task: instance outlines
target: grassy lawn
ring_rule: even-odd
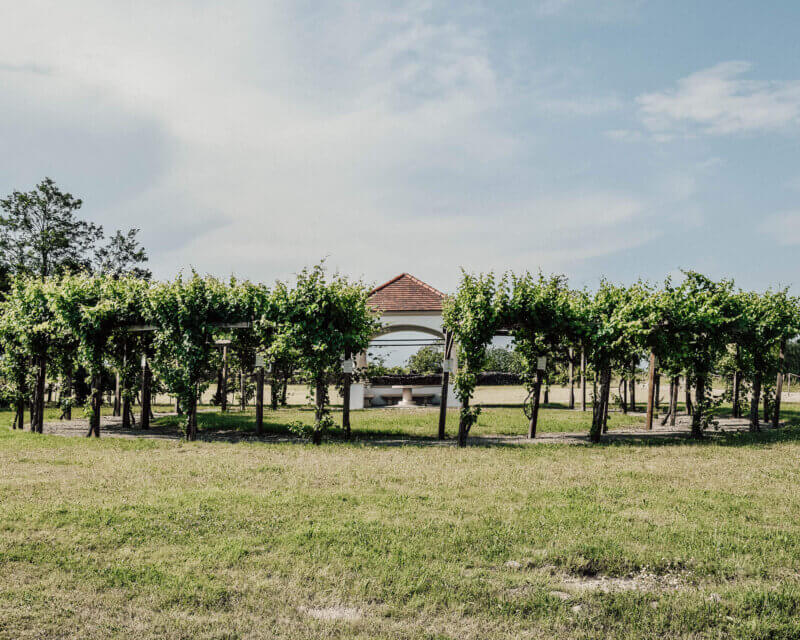
[[[800,638],[800,426],[759,434],[726,435],[711,442],[600,446],[562,445],[473,447],[379,447],[335,442],[322,445],[67,438],[20,433],[0,426],[0,638],[671,638]],[[429,435],[435,432],[435,412],[370,411],[353,413],[356,431]],[[489,409],[482,416],[479,431],[522,433],[525,421],[518,408]],[[584,430],[589,416],[549,408],[542,417],[542,429]],[[234,419],[252,417],[207,415],[204,428],[231,428]],[[277,425],[308,413],[291,408],[266,418]],[[787,415],[795,425],[800,419],[797,406],[787,406]],[[0,413],[0,425],[10,424],[10,415]]]
[[[396,409],[374,409],[351,412],[351,427],[353,437],[357,440],[399,437],[425,440],[437,437],[439,408]],[[471,431],[471,435],[527,435],[528,421],[521,407],[506,407],[486,407],[481,414],[478,423]],[[591,421],[591,412],[570,411],[553,407],[546,407],[540,410],[538,432],[588,432]],[[197,415],[200,431],[232,430],[246,432],[255,432],[255,417],[253,408],[244,413],[236,411],[224,414],[210,407]],[[313,410],[306,407],[288,407],[276,411],[264,410],[264,429],[267,434],[289,435],[287,424],[297,421],[313,425]],[[609,429],[645,425],[642,416],[627,416],[620,413],[610,415]],[[446,426],[447,434],[453,438],[457,434],[459,414],[457,410],[448,411]],[[159,418],[154,424],[179,426],[183,424],[184,417],[173,415]],[[332,413],[337,425],[341,425],[341,411],[337,409]],[[334,439],[341,439],[342,433],[337,429],[329,435]]]

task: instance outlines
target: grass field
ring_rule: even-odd
[[[0,638],[728,638],[800,638],[800,434],[798,406],[787,406],[788,427],[760,434],[729,434],[705,443],[674,442],[648,444],[500,446],[466,448],[425,446],[424,438],[436,432],[431,412],[366,411],[353,413],[354,429],[363,439],[352,444],[237,443],[105,438],[94,440],[22,433],[0,426]],[[488,408],[476,428],[484,433],[518,433],[525,429],[519,408]],[[543,412],[541,430],[585,430],[588,415],[549,408]],[[202,414],[201,428],[251,428],[252,416]],[[368,446],[368,432],[418,436],[421,446]],[[296,407],[266,418],[275,430],[288,419],[311,418]],[[0,413],[0,425],[11,424],[9,413]]]

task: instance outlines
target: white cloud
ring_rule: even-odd
[[[760,230],[767,235],[773,238],[776,243],[780,245],[787,246],[800,245],[800,210],[790,210],[773,214],[765,218],[760,225]]]
[[[699,134],[718,135],[748,132],[779,130],[800,125],[800,81],[770,82],[748,80],[742,77],[751,67],[750,63],[741,61],[728,61],[694,73],[678,81],[676,88],[642,95],[637,98],[641,118],[646,128],[658,135],[695,135]]]
[[[73,3],[34,0],[21,4],[0,27],[1,105],[13,105],[13,121],[24,128],[65,121],[77,131],[54,177],[71,170],[84,174],[83,139],[99,130],[123,131],[107,160],[118,194],[97,206],[98,179],[86,175],[85,210],[111,226],[141,226],[159,277],[189,266],[220,274],[233,272],[260,279],[283,277],[328,254],[330,266],[375,280],[404,270],[457,275],[456,266],[497,270],[503,267],[554,268],[635,246],[650,237],[635,221],[647,212],[643,198],[601,190],[564,196],[563,189],[541,194],[531,185],[525,194],[505,195],[501,186],[481,187],[492,174],[527,184],[530,172],[518,159],[533,144],[530,135],[523,142],[511,125],[496,117],[511,91],[500,81],[483,31],[432,17],[424,1],[381,10],[370,4],[297,15],[295,3],[166,4],[152,0],[134,4],[85,0],[77,12]],[[159,164],[158,171],[143,171],[138,182],[123,163],[139,130],[126,131],[132,118],[148,124],[158,139],[141,165]],[[616,98],[549,100],[534,90],[543,107],[587,115],[618,108]]]

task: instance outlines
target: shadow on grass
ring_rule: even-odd
[[[590,442],[586,431],[575,433],[543,432],[534,442],[540,444],[561,444],[591,446],[629,446],[633,447],[666,446],[727,446],[756,447],[788,442],[800,442],[800,409],[787,409],[782,415],[786,425],[777,429],[762,427],[762,431],[753,433],[736,428],[709,429],[702,440],[692,439],[688,429],[615,432],[604,434],[602,441],[596,445]],[[292,432],[290,417],[282,412],[265,411],[262,436],[256,435],[254,414],[233,412],[224,414],[207,412],[198,414],[200,440],[229,442],[252,441],[298,443],[307,442]],[[456,438],[452,430],[443,442],[436,437],[437,414],[431,414],[430,433],[414,433],[401,427],[374,425],[369,427],[353,426],[349,440],[340,426],[326,433],[327,442],[358,444],[373,446],[452,446]],[[471,435],[468,446],[518,448],[529,447],[532,443],[522,436],[504,435]],[[183,416],[170,415],[157,418],[151,436],[179,439],[183,437]],[[310,424],[313,414],[313,409],[292,409],[292,417]],[[131,434],[146,434],[132,430]]]

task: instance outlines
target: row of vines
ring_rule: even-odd
[[[61,380],[66,414],[71,412],[70,400],[77,376],[85,376],[91,387],[85,407],[89,417],[89,435],[100,436],[100,411],[107,369],[116,370],[120,381],[123,421],[129,420],[131,399],[141,390],[143,404],[149,402],[148,380],[157,379],[183,410],[187,439],[197,438],[197,399],[220,365],[220,342],[229,342],[253,370],[256,354],[278,367],[287,361],[305,371],[316,391],[315,423],[309,435],[317,442],[331,422],[326,383],[340,371],[342,354],[364,351],[379,322],[367,305],[368,288],[338,275],[329,277],[321,266],[302,271],[292,285],[280,281],[273,287],[233,279],[227,282],[194,274],[167,282],[149,282],[138,278],[83,275],[44,278],[16,277],[0,306],[0,371],[4,400],[16,408],[15,426],[23,427],[27,407],[32,431],[43,432],[46,380]],[[142,422],[146,427],[150,406],[142,407]]]
[[[772,379],[780,381],[786,344],[800,334],[800,304],[785,290],[758,293],[739,290],[730,280],[714,281],[696,272],[685,272],[677,285],[668,279],[660,288],[641,281],[631,286],[618,286],[603,280],[595,292],[571,289],[563,276],[506,275],[499,279],[492,274],[464,274],[457,292],[448,300],[444,313],[444,326],[459,345],[459,368],[454,379],[456,394],[461,403],[459,442],[462,446],[481,409],[470,405],[491,339],[501,331],[509,332],[523,365],[523,378],[531,397],[529,436],[535,436],[540,392],[544,371],[539,369],[541,358],[566,359],[580,353],[593,374],[594,381],[591,441],[598,442],[607,428],[613,371],[624,372],[648,355],[670,382],[670,414],[676,415],[678,381],[683,376],[687,388],[694,388],[694,400],[687,395],[687,406],[692,406],[692,435],[700,439],[713,420],[715,399],[711,392],[712,375],[727,375],[731,378],[734,415],[740,410],[745,384],[750,388],[750,426],[754,431],[759,429],[759,403]],[[774,422],[778,420],[780,390],[774,400]]]

